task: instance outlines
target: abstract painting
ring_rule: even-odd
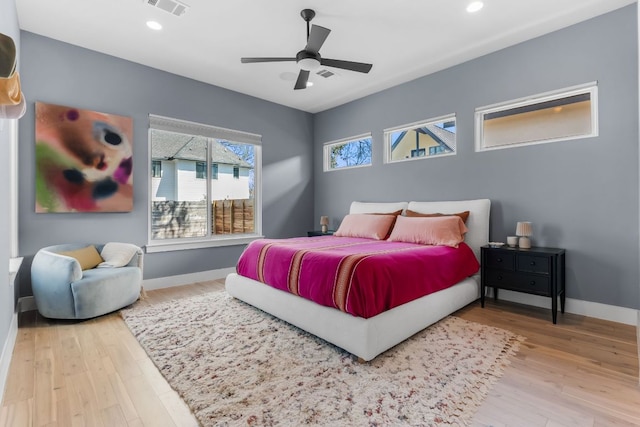
[[[36,184],[35,211],[44,213],[55,212],[129,212],[133,209],[132,169],[133,165],[132,148],[133,118],[76,108],[36,102],[35,136]]]

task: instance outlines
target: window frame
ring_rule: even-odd
[[[207,170],[207,162],[200,161],[196,161],[195,164],[195,174],[196,174],[195,178],[197,179],[201,179],[206,180],[207,178],[206,172]]]
[[[457,154],[457,118],[455,113],[445,115],[389,128],[383,130],[384,147],[385,155],[385,163],[389,164],[398,163],[409,161],[421,160],[438,158],[442,157],[453,156]],[[453,120],[456,124],[456,137],[455,146],[452,152],[442,154],[418,156],[393,160],[392,159],[392,152],[391,135],[395,132],[407,130],[413,130],[419,127],[423,127],[443,122],[448,122]]]
[[[219,170],[219,164],[217,163],[212,163],[211,166],[211,179],[214,180],[218,180]]]
[[[373,147],[373,138],[371,132],[338,140],[327,142],[323,144],[323,171],[328,172],[345,170],[372,166],[374,158]],[[330,151],[332,147],[339,145],[345,145],[353,142],[357,142],[364,139],[369,139],[371,142],[371,161],[367,164],[348,166],[333,168],[330,167]]]
[[[596,137],[599,135],[598,114],[598,86],[597,81],[533,95],[512,100],[498,103],[476,108],[475,113],[475,132],[474,143],[476,152],[482,152],[550,143],[578,139],[582,139]],[[484,117],[489,114],[540,104],[587,93],[590,93],[591,110],[590,115],[591,125],[591,132],[586,134],[560,137],[498,145],[490,147],[484,146]]]
[[[148,130],[148,154],[149,158],[147,174],[148,180],[148,192],[149,196],[147,206],[148,226],[146,252],[151,253],[212,247],[244,245],[263,237],[262,232],[262,139],[261,135],[183,120],[150,114]],[[227,234],[217,235],[211,234],[210,208],[208,215],[207,236],[199,237],[187,237],[172,239],[152,239],[152,180],[151,176],[152,154],[152,130],[159,130],[200,136],[213,139],[254,145],[254,177],[255,183],[253,196],[254,200],[254,232],[245,234]],[[211,175],[213,162],[208,154],[205,171]],[[207,184],[207,199],[212,198]]]
[[[233,178],[235,179],[239,179],[240,177],[240,166],[236,165],[234,165],[233,168]]]

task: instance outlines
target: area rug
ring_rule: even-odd
[[[320,339],[233,298],[224,292],[214,293],[152,305],[139,304],[121,311],[125,322],[168,382],[184,399],[202,426],[299,426],[304,425],[357,426],[407,425],[414,426],[467,425],[493,383],[501,376],[510,356],[516,352],[521,338],[508,331],[449,316],[367,363],[359,363],[354,356]]]

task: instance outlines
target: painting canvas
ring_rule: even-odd
[[[130,212],[133,207],[132,141],[133,121],[128,117],[69,107],[36,102],[35,136],[36,184],[36,195],[35,206],[36,212],[46,213],[53,212]]]

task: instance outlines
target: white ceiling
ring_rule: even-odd
[[[16,0],[20,28],[38,34],[298,109],[315,113],[587,19],[635,2],[631,0],[484,0],[484,9],[470,15],[465,9],[470,0],[226,0],[183,0],[191,8],[179,17],[147,4],[147,0]],[[306,45],[306,24],[299,15],[303,8],[315,9],[317,17],[311,22],[333,30],[320,50],[323,57],[373,63],[373,67],[369,74],[333,69],[336,75],[327,79],[311,73],[314,86],[303,90],[293,91],[298,69],[295,62],[240,64],[240,56],[292,57]],[[151,31],[145,24],[147,20],[156,20],[165,27],[160,31]]]

